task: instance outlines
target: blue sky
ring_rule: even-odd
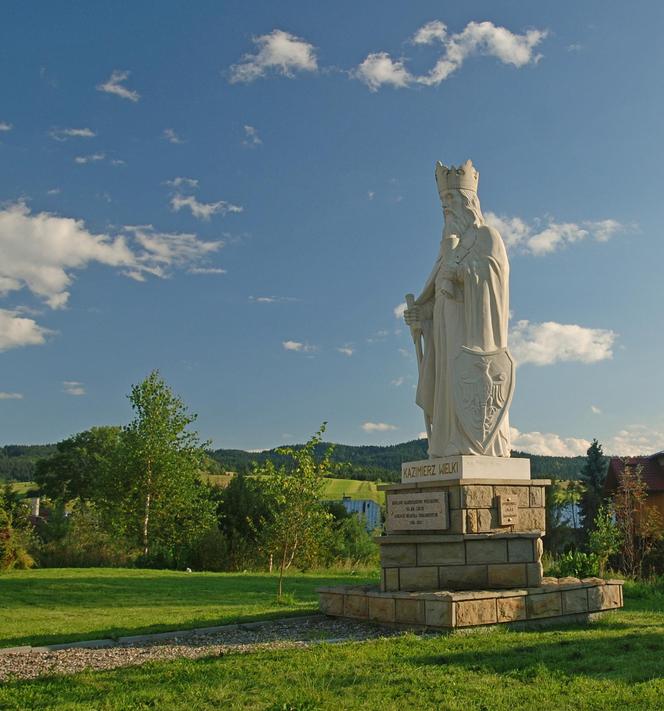
[[[4,3],[0,41],[0,443],[56,441],[93,425],[127,422],[129,388],[155,367],[198,416],[198,431],[218,447],[261,448],[305,439],[326,419],[329,439],[347,443],[393,443],[417,437],[424,427],[414,400],[416,365],[409,333],[395,313],[407,292],[419,292],[437,254],[442,218],[433,175],[435,160],[458,164],[471,157],[479,170],[482,209],[503,234],[511,259],[511,348],[520,362],[511,416],[515,446],[541,453],[578,454],[596,435],[608,451],[623,454],[664,448],[663,312],[661,295],[664,143],[662,137],[664,47],[659,36],[664,10],[662,3],[539,3],[525,2],[287,2]]]

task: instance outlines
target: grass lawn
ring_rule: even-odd
[[[522,709],[573,711],[617,709],[628,710],[664,709],[664,607],[661,600],[631,600],[626,611],[612,613],[589,627],[566,628],[539,632],[515,632],[503,629],[420,638],[413,635],[400,638],[338,645],[323,644],[308,650],[278,651],[151,664],[140,667],[8,683],[0,687],[0,709],[197,709],[263,709],[273,711],[328,709],[472,711],[518,711]]]
[[[314,611],[317,605],[315,590],[318,586],[367,581],[367,577],[326,574],[295,574],[287,578],[284,587],[287,604],[277,604],[276,599],[277,576],[268,574],[186,573],[171,570],[92,569],[45,569],[4,573],[0,575],[0,647],[102,638],[270,618]]]

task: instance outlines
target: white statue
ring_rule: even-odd
[[[484,222],[477,193],[479,174],[470,160],[458,168],[449,168],[437,162],[435,175],[444,215],[444,231],[437,260],[420,296],[416,299],[409,294],[404,318],[411,329],[418,353],[419,375],[416,402],[424,411],[428,437],[430,458],[467,454],[510,457],[510,443],[508,411],[514,387],[514,364],[507,347],[509,300],[509,265],[504,245],[499,233]]]

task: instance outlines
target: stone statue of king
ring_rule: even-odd
[[[479,174],[469,160],[458,168],[437,163],[435,175],[444,215],[444,227],[439,253],[431,273],[419,297],[407,295],[406,323],[410,326],[418,357],[419,377],[416,402],[424,411],[430,458],[472,454],[499,457],[510,457],[510,441],[508,411],[514,388],[514,363],[507,347],[509,300],[509,266],[504,244],[498,231],[484,222],[477,193]]]

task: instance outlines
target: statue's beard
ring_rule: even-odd
[[[455,215],[451,215],[445,219],[443,235],[445,237],[449,237],[454,236],[461,237],[474,221],[472,213],[466,213],[462,218]]]

